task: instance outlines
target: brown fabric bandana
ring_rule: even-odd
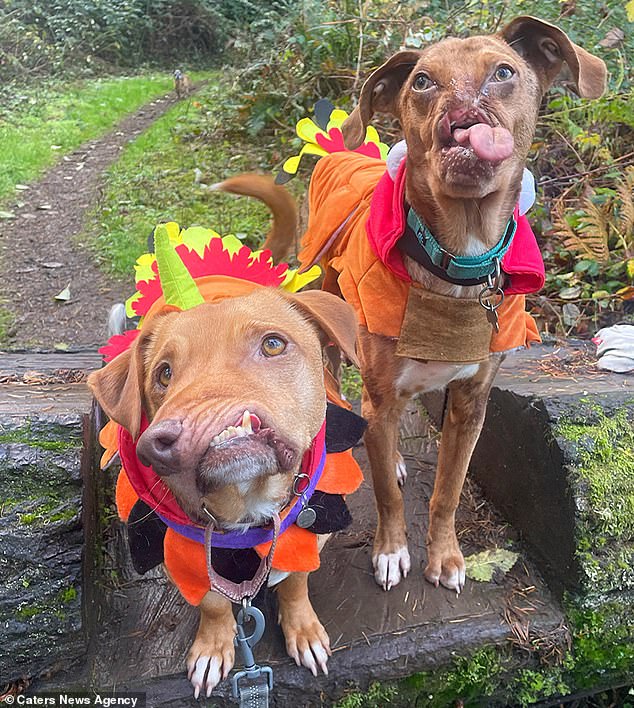
[[[484,360],[489,357],[492,329],[484,309],[477,299],[455,298],[434,293],[411,285],[409,290],[406,308],[396,351],[397,355],[413,359],[465,363],[471,363]]]

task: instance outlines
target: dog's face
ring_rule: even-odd
[[[358,106],[342,127],[347,146],[352,149],[363,141],[367,125],[374,111],[389,111],[400,119],[410,154],[414,154],[418,173],[423,174],[432,193],[453,198],[481,198],[519,180],[531,142],[543,93],[566,64],[574,87],[581,96],[597,97],[604,91],[606,74],[604,63],[573,44],[561,30],[534,18],[520,16],[498,35],[444,40],[421,51],[400,51],[369,77],[363,88]]]
[[[324,420],[326,403],[323,372],[322,339],[336,343],[354,359],[355,319],[350,307],[334,296],[314,291],[293,296],[283,295],[270,288],[260,288],[251,294],[201,306],[182,312],[168,312],[150,319],[130,350],[88,378],[91,388],[109,416],[136,435],[142,410],[151,424],[138,438],[137,453],[142,462],[153,467],[194,522],[205,524],[209,521],[202,505],[222,524],[258,523],[272,515],[289,497],[293,476]]]

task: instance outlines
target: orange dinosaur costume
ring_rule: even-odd
[[[134,567],[142,574],[163,561],[169,575],[189,604],[198,605],[211,586],[207,570],[203,527],[196,526],[182,510],[169,489],[152,469],[142,464],[136,454],[136,441],[127,430],[111,421],[100,432],[100,442],[105,449],[101,467],[106,466],[118,451],[123,466],[117,480],[116,499],[119,516],[128,526],[128,537]],[[201,299],[206,302],[243,295],[258,287],[281,287],[292,291],[315,277],[314,273],[306,279],[290,270],[286,264],[274,266],[267,251],[254,253],[231,237],[222,239],[212,232],[195,227],[182,232],[174,225],[168,225],[172,242],[169,273],[164,276],[151,253],[140,258],[137,267],[137,292],[128,302],[128,310],[142,317],[141,324],[167,308],[186,309]],[[293,522],[300,508],[293,501],[280,513],[282,528],[272,557],[272,567],[281,571],[313,571],[319,567],[317,534],[340,530],[351,522],[343,497],[357,489],[364,478],[350,451],[363,434],[364,424],[337,395],[334,390],[328,390],[328,417],[304,457],[301,469],[312,480],[304,497],[317,511],[316,519],[309,528],[301,528]],[[242,580],[253,575],[253,571],[272,546],[270,540],[245,546],[245,538],[272,535],[267,529],[255,529],[242,533],[212,533],[214,569],[231,580]],[[100,351],[107,362],[131,346],[140,330],[134,330],[113,337]],[[167,281],[175,273],[180,278],[178,292],[182,293],[193,286],[189,301],[178,306],[165,293]],[[139,435],[149,424],[143,419]]]

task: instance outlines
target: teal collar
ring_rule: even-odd
[[[479,256],[457,256],[444,249],[435,238],[429,229],[414,210],[409,206],[407,217],[407,229],[399,241],[399,246],[403,252],[410,256],[428,270],[442,279],[457,285],[475,285],[487,282],[498,270],[503,257],[509,249],[517,228],[517,223],[513,215],[509,220],[500,241],[490,250]]]

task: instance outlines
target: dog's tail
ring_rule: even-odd
[[[213,190],[226,192],[232,194],[254,197],[265,203],[272,213],[273,218],[271,228],[267,235],[263,248],[271,250],[274,262],[282,261],[291,251],[295,243],[297,231],[297,209],[295,201],[291,194],[283,187],[276,185],[273,178],[265,175],[250,173],[244,173],[210,186]]]

